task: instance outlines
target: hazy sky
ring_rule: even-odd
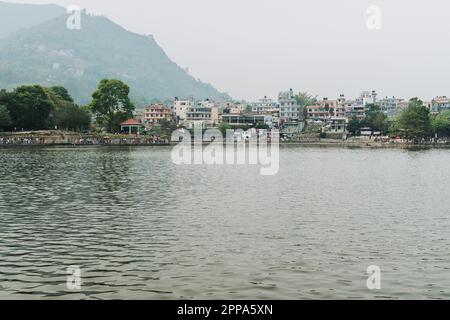
[[[193,76],[231,94],[235,98],[255,99],[267,95],[275,98],[278,91],[291,88],[333,98],[344,92],[348,97],[357,95],[360,91],[376,89],[381,95],[397,96],[407,98],[414,96],[429,99],[437,95],[450,95],[450,44],[448,37],[450,30],[450,2],[445,0],[218,0],[27,0],[9,2],[72,4],[87,8],[89,12],[104,15],[128,29],[137,33],[152,34],[172,60],[184,68],[188,68]],[[369,16],[366,11],[370,5],[379,5],[382,16],[381,30],[369,30],[365,24]]]

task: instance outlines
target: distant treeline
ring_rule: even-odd
[[[58,86],[50,87],[44,87],[37,85],[25,85],[16,88],[10,91],[4,89],[0,90],[0,130],[16,131],[29,130],[40,130],[55,129],[79,131],[89,129],[91,122],[91,113],[88,106],[80,106],[76,104],[66,88]]]
[[[67,89],[61,86],[43,87],[39,85],[26,85],[20,86],[10,91],[0,89],[0,131],[19,131],[55,129],[59,130],[82,131],[89,129],[94,129],[98,131],[118,132],[120,128],[120,123],[133,117],[134,106],[129,97],[130,89],[128,85],[119,80],[113,79],[102,79],[99,84],[97,89],[92,95],[91,104],[84,106],[77,105]],[[95,116],[95,124],[91,127],[91,119]]]
[[[355,117],[350,120],[347,128],[353,135],[358,135],[362,129],[367,127],[375,131],[392,136],[398,136],[410,139],[416,139],[429,138],[436,135],[439,137],[450,137],[450,110],[444,111],[436,115],[431,114],[429,109],[425,107],[422,101],[417,98],[414,98],[409,101],[408,107],[404,110],[396,118],[388,118],[385,114],[381,112],[379,105],[370,104],[366,106],[366,113],[365,118],[359,119]]]

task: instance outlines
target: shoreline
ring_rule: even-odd
[[[19,148],[27,148],[70,147],[74,148],[89,147],[106,147],[113,148],[136,147],[165,147],[178,145],[180,142],[171,142],[167,138],[156,136],[102,135],[71,132],[53,131],[30,131],[32,132],[0,133],[0,149]],[[279,148],[293,147],[322,148],[372,149],[450,149],[450,142],[439,142],[414,143],[402,141],[392,141],[386,142],[371,140],[357,140],[325,139],[311,138],[313,139],[294,141],[279,141]],[[204,141],[202,145],[208,145],[212,143]]]
[[[368,142],[346,142],[338,141],[334,142],[328,141],[319,141],[315,142],[280,142],[279,145],[281,148],[288,147],[332,148],[361,149],[450,149],[450,144],[441,144],[437,143],[431,144],[388,143]],[[32,148],[39,149],[51,147],[68,148],[66,147],[77,148],[118,148],[141,147],[168,147],[178,145],[178,142],[173,142],[169,143],[131,143],[109,144],[85,144],[63,143],[28,144],[17,143],[15,144],[0,144],[0,149],[27,148]],[[203,145],[208,145],[212,142],[203,142]]]

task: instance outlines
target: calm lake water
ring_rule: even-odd
[[[175,166],[170,161],[170,148],[162,147],[121,148],[89,147],[85,148],[0,149],[0,299],[7,299],[260,299],[325,299],[340,298],[363,299],[450,299],[450,150],[431,150],[423,151],[282,147],[280,151],[280,170],[277,176],[261,177],[257,166]],[[71,291],[66,288],[67,266],[81,266],[82,290]],[[381,267],[381,289],[371,291],[366,287],[367,269],[371,264]]]

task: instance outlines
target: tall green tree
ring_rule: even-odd
[[[385,133],[387,132],[389,128],[389,124],[387,115],[386,115],[380,111],[375,112],[370,115],[369,114],[368,120],[373,131],[378,131],[384,134]]]
[[[298,94],[294,96],[295,99],[297,103],[301,108],[309,106],[314,105],[318,102],[317,100],[317,96],[314,96],[306,92],[299,92]]]
[[[8,109],[4,106],[0,105],[0,128],[2,129],[11,127],[12,123],[12,122]]]
[[[57,124],[58,128],[69,130],[78,131],[84,130],[90,128],[91,119],[91,115],[87,107],[81,107],[77,105],[73,104],[69,104],[61,110],[57,119]]]
[[[119,112],[124,113],[131,117],[132,113],[135,108],[129,97],[130,89],[128,85],[119,80],[111,79],[105,79],[100,82],[97,90],[93,93],[92,97],[93,99],[90,105],[92,111],[97,115],[99,120],[103,122],[104,126],[105,124],[111,133],[115,122],[116,114]]]
[[[354,135],[358,135],[360,131],[361,126],[360,124],[360,120],[355,116],[353,116],[349,121],[347,126],[347,130]]]
[[[394,137],[400,136],[400,132],[398,126],[398,119],[396,118],[389,118],[388,116],[387,123],[387,134],[390,136],[396,136]]]
[[[422,101],[417,98],[410,99],[410,101],[408,106],[399,116],[397,125],[399,132],[402,137],[409,138],[418,139],[430,136],[432,129],[430,114],[429,110],[424,106]]]
[[[164,119],[160,122],[161,128],[163,135],[170,136],[177,128],[176,124],[174,122],[170,121]]]
[[[64,101],[71,102],[73,103],[74,101],[68,90],[64,87],[60,86],[54,86],[47,89],[55,95],[60,99]]]
[[[370,116],[370,115],[378,112],[381,111],[381,107],[380,106],[376,104],[368,103],[365,107],[365,114],[366,116]]]
[[[115,132],[119,132],[121,127],[120,124],[125,121],[131,118],[132,114],[128,113],[130,112],[120,111],[116,111],[114,115],[114,117],[111,124],[110,131],[111,133]],[[103,121],[103,119],[101,122],[105,123],[108,121]]]
[[[81,107],[75,104],[73,99],[66,88],[62,87],[51,87],[45,89],[48,95],[53,104],[53,109],[50,117],[51,125],[61,129],[78,131],[89,128],[91,121],[91,114],[89,108],[85,107]]]
[[[53,105],[46,92],[40,85],[33,85],[31,86],[21,86],[15,89],[11,92],[2,92],[0,99],[2,104],[7,108],[10,114],[13,126],[19,129],[24,129],[37,130],[48,129],[50,124],[49,117],[53,109]]]
[[[314,96],[306,92],[299,92],[298,94],[294,96],[294,98],[299,106],[299,112],[304,119],[308,118],[307,117],[307,107],[310,106],[317,104],[318,102],[317,96]]]
[[[450,109],[439,114],[432,120],[432,124],[434,132],[439,136],[444,137],[449,137],[450,135]]]
[[[382,133],[387,133],[387,132],[389,128],[389,123],[387,115],[386,115],[381,111],[381,107],[379,105],[373,104],[367,104],[365,108],[365,113],[367,122],[367,126],[368,126],[374,131],[378,131]]]

